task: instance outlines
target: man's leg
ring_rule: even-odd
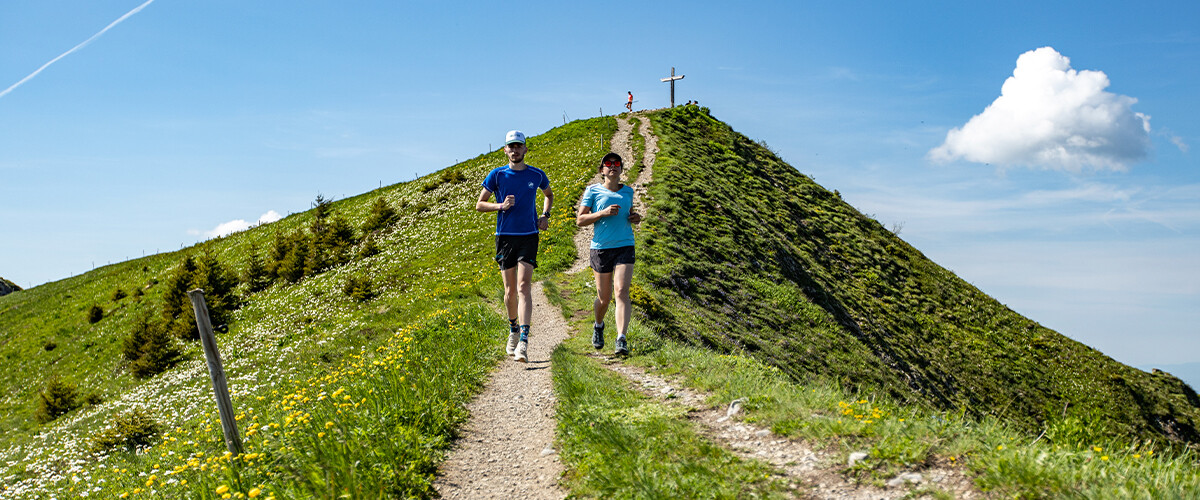
[[[518,318],[519,283],[518,278],[518,265],[511,268],[501,270],[504,287],[504,304],[509,320]]]
[[[501,271],[504,287],[504,304],[510,324],[510,335],[506,347],[506,353],[509,355],[515,355],[519,339],[520,331],[518,324],[518,278],[517,267],[515,266]]]
[[[519,297],[519,305],[518,309],[520,328],[520,338],[514,358],[518,362],[527,362],[528,338],[533,307],[531,291],[531,283],[534,266],[528,262],[520,261],[515,269],[516,278]]]

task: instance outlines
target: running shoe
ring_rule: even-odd
[[[628,348],[626,339],[623,337],[618,337],[615,343],[615,350],[614,354],[618,356],[625,356],[629,354],[629,350]]]
[[[526,363],[528,362],[527,355],[527,341],[520,341],[517,346],[515,352],[514,360],[518,362]]]
[[[520,338],[520,330],[514,330],[510,332],[506,348],[507,355],[512,356],[514,355]]]
[[[592,339],[592,343],[595,349],[599,350],[603,348],[605,343],[604,336],[604,325],[594,325],[594,330]]]

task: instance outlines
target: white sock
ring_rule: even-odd
[[[605,324],[606,323],[601,322],[597,323],[594,322],[594,326],[600,328],[604,328]]]
[[[624,333],[620,333],[619,335],[618,333],[618,339],[625,339],[626,335]]]

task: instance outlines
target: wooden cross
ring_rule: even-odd
[[[675,80],[683,79],[685,75],[675,76],[675,67],[671,67],[671,77],[659,79],[663,82],[670,82],[670,99],[671,107],[674,108],[675,88]]]

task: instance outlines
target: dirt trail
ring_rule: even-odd
[[[498,498],[562,499],[567,493],[557,485],[563,469],[553,445],[555,435],[554,396],[551,379],[550,355],[554,347],[568,336],[568,327],[557,308],[550,305],[544,294],[541,283],[535,282],[532,290],[534,305],[527,363],[519,363],[506,358],[491,376],[483,391],[468,407],[471,417],[448,460],[443,464],[435,488],[445,498]]]

